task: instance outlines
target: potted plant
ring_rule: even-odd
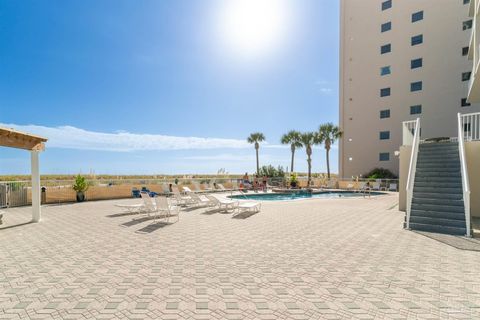
[[[290,176],[290,187],[293,188],[297,188],[298,184],[297,174],[296,173],[292,173]]]
[[[74,182],[73,188],[76,192],[76,198],[77,202],[83,202],[85,199],[85,192],[86,192],[88,188],[88,184],[85,178],[86,177],[80,176],[82,175],[77,175],[75,179],[75,184]]]

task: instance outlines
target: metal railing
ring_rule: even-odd
[[[458,138],[459,152],[461,167],[462,184],[464,205],[466,226],[466,236],[469,237],[471,236],[470,227],[470,189],[466,159],[464,142],[465,138],[465,123],[464,119],[472,119],[472,116],[472,115],[464,115],[458,113]],[[478,116],[480,116],[480,113],[473,115],[477,115],[477,120],[476,124],[478,129]]]
[[[413,192],[415,177],[417,162],[418,153],[420,140],[420,118],[417,119],[412,127],[411,121],[404,122],[404,127],[403,131],[404,145],[410,145],[404,143],[409,142],[411,138],[411,143],[412,147],[409,168],[407,181],[406,188],[407,201],[406,216],[406,228],[409,229],[410,216],[413,197]],[[408,137],[409,132],[413,137]]]
[[[479,113],[459,114],[459,130],[460,128],[459,134],[459,138],[462,137],[464,141],[469,141],[480,140],[480,111]]]

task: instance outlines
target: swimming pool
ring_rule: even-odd
[[[249,193],[229,196],[229,198],[241,200],[243,199],[264,201],[285,200],[310,199],[309,198],[346,198],[363,197],[365,194],[356,192],[348,191],[324,191],[312,193],[299,191],[301,192],[289,193]],[[371,192],[370,195],[374,196],[379,195],[383,195],[386,193],[378,192]]]

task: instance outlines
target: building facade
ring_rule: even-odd
[[[472,64],[468,57],[474,53],[469,48],[473,20],[469,0],[341,0],[340,57],[340,126],[344,134],[340,142],[339,167],[340,178],[364,175],[373,168],[386,168],[398,175],[399,161],[396,155],[402,143],[402,122],[420,117],[422,123],[421,138],[446,137],[457,137],[456,113],[480,112],[480,104],[469,102],[468,95]]]

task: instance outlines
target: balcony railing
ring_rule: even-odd
[[[462,132],[458,133],[463,135],[463,141],[471,141],[480,140],[480,111],[479,113],[461,114],[459,115],[460,121],[460,127]]]

